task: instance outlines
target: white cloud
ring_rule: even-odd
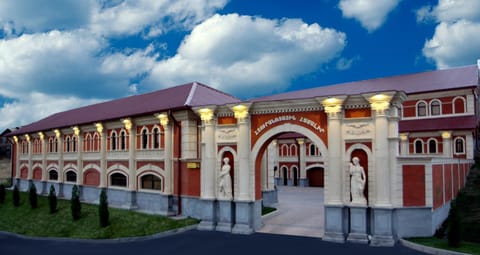
[[[42,1],[20,0],[2,0],[0,3],[0,25],[10,23],[15,30],[31,32],[41,32],[56,29],[76,29],[82,27],[89,22],[91,10],[94,6],[94,0],[56,0]]]
[[[425,15],[431,17],[438,22],[433,37],[425,42],[423,50],[423,55],[428,59],[434,62],[438,69],[448,68],[454,66],[470,65],[475,63],[476,59],[480,58],[480,48],[477,46],[480,45],[480,1],[464,0],[440,0],[437,6],[429,8],[429,13]],[[417,12],[417,21],[422,13]]]
[[[353,18],[357,20],[361,23],[364,28],[371,32],[377,29],[382,26],[385,21],[387,16],[398,4],[402,0],[340,0],[339,7],[342,11],[342,15],[347,18]]]
[[[228,0],[198,0],[194,1],[186,0],[169,0],[163,1],[141,0],[125,0],[116,5],[105,7],[98,6],[92,16],[91,23],[91,30],[97,33],[108,36],[131,35],[146,31],[146,37],[155,37],[172,28],[190,29],[197,24],[211,16],[216,11],[224,7]]]
[[[339,70],[346,70],[350,69],[353,63],[358,61],[359,59],[360,61],[360,56],[356,55],[358,56],[356,56],[352,58],[345,58],[343,57],[338,59],[336,64],[336,68]]]
[[[4,129],[28,124],[48,116],[61,110],[66,110],[100,102],[102,100],[94,99],[82,99],[74,96],[62,97],[54,96],[36,92],[33,92],[26,95],[22,98],[13,102],[4,104],[0,109],[0,116],[2,116],[2,120],[0,123],[0,130],[6,130]]]
[[[239,96],[250,96],[259,95],[276,91],[283,91],[294,77],[308,73],[338,56],[346,44],[346,35],[333,29],[323,28],[315,23],[309,25],[298,19],[273,20],[255,17],[231,14],[229,15],[215,15],[194,28],[190,35],[185,38],[175,56],[159,62],[153,69],[148,84],[153,87],[184,83],[196,80]]]

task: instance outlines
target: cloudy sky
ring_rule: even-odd
[[[25,0],[1,0],[0,5],[0,133],[4,128],[24,125],[56,112],[111,99],[147,92],[193,81],[198,81],[245,99],[276,93],[337,83],[475,64],[480,55],[480,0],[295,0],[47,0],[43,1]]]

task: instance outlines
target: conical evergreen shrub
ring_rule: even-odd
[[[77,185],[74,185],[72,189],[71,202],[71,211],[73,220],[77,220],[80,219],[81,215],[81,207],[80,198],[79,189]]]
[[[19,190],[17,186],[18,185],[15,185],[13,191],[13,200],[12,198],[13,204],[16,208],[17,207],[20,205],[20,197]]]
[[[38,200],[36,187],[33,183],[30,185],[29,192],[29,200],[31,208],[34,209],[38,207]]]
[[[100,227],[105,227],[109,225],[109,215],[108,204],[108,200],[105,187],[101,191],[100,195],[99,212],[99,217]]]
[[[54,186],[52,185],[51,185],[48,197],[50,212],[52,214],[54,214],[57,210],[57,199]]]
[[[4,204],[5,200],[6,193],[6,189],[4,185],[2,184],[0,184],[0,204]]]

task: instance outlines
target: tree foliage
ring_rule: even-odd
[[[5,185],[1,184],[0,185],[0,204],[4,204],[5,201],[6,191]]]
[[[51,184],[48,197],[50,212],[52,214],[54,214],[57,210],[57,199],[54,186],[52,185]]]
[[[100,227],[105,227],[109,225],[109,215],[108,204],[108,200],[105,187],[101,191],[100,195],[99,212],[99,217]]]
[[[451,207],[448,218],[448,230],[447,234],[448,244],[451,247],[458,247],[460,246],[461,238],[461,230],[460,228],[461,224],[457,204],[456,206],[456,201],[452,201],[451,203]]]
[[[31,208],[34,209],[38,207],[38,198],[36,186],[32,183],[30,186],[29,191],[29,200]]]
[[[13,191],[13,200],[12,198],[13,204],[16,208],[17,207],[20,205],[20,197],[19,190],[17,186],[18,185],[15,185]]]
[[[72,189],[71,200],[71,211],[73,220],[77,220],[80,219],[81,215],[81,207],[80,198],[79,189],[77,185],[74,185]]]

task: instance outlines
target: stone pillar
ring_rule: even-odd
[[[343,205],[344,181],[342,177],[343,168],[342,161],[342,154],[343,156],[342,145],[343,142],[341,130],[342,106],[345,97],[339,98],[328,98],[320,101],[324,108],[325,113],[328,115],[328,155],[326,165],[326,171],[325,188],[324,192],[325,196],[325,234],[323,238],[324,240],[336,242],[344,242],[348,224],[348,213]]]
[[[396,157],[398,153],[398,119],[397,108],[389,105],[395,93],[389,93],[387,94],[379,94],[369,97],[368,99],[374,112],[375,131],[374,142],[374,155],[375,169],[373,178],[375,183],[374,190],[376,194],[374,203],[372,207],[371,228],[372,234],[371,245],[376,246],[393,246],[395,242],[393,238],[392,220],[393,214],[392,206],[391,191],[395,186],[393,173],[396,169]],[[389,112],[391,116],[389,120],[388,116]]]
[[[474,139],[472,133],[468,133],[465,138],[466,138],[465,141],[466,159],[474,159]]]
[[[83,137],[79,128],[77,127],[75,127],[73,128],[74,134],[77,138],[77,148],[72,148],[78,150],[76,151],[77,153],[76,157],[77,159],[77,167],[78,171],[77,180],[77,184],[81,189],[81,187],[83,184],[83,157],[82,159],[83,151]]]
[[[14,183],[12,184],[17,184],[18,181],[20,177],[20,156],[21,148],[20,150],[21,145],[17,136],[15,136],[13,137],[14,141],[16,153],[15,156],[16,156],[15,161],[16,161],[15,168],[15,177],[16,179]]]
[[[165,180],[164,193],[169,195],[173,194],[173,163],[172,161],[174,156],[173,153],[173,130],[172,123],[170,122],[167,114],[161,114],[156,117],[158,117],[162,126],[164,130],[164,139],[165,143],[164,150],[164,160]]]
[[[297,141],[299,145],[299,163],[300,179],[299,186],[308,187],[309,185],[306,173],[306,148],[305,139],[303,138],[298,138]]]
[[[216,147],[215,137],[214,112],[215,108],[203,108],[198,110],[198,113],[202,121],[202,140],[201,167],[200,171],[201,177],[201,198],[203,207],[202,210],[202,220],[198,226],[198,229],[203,230],[214,230],[217,221],[215,208],[216,190],[216,160],[215,145]]]
[[[46,161],[47,150],[46,146],[47,142],[43,133],[42,132],[38,132],[41,142],[42,162],[42,175],[41,179],[42,183],[42,189],[37,191],[41,194],[47,194],[48,192],[46,183],[48,179],[48,169],[46,169],[47,167],[47,159]]]
[[[55,128],[54,132],[57,139],[57,152],[56,152],[58,156],[58,168],[59,166],[58,173],[58,179],[59,183],[63,184],[64,180],[64,175],[63,171],[64,165],[64,158],[63,141],[63,137],[59,130]],[[62,191],[59,191],[59,197],[61,195],[63,195],[63,193],[60,193]]]
[[[127,119],[123,119],[122,121],[128,134],[128,141],[129,163],[129,190],[135,190],[136,178],[136,135],[137,131],[135,126],[134,128],[132,121],[128,117]]]
[[[409,154],[409,140],[408,133],[403,133],[399,135],[400,137],[400,153],[403,157],[404,156]]]
[[[31,139],[29,135],[27,134],[26,133],[25,137],[27,141],[28,145],[28,176],[27,178],[30,182],[33,178],[33,168],[32,170],[33,163],[32,159],[33,155],[33,151]]]
[[[452,158],[453,157],[452,148],[452,136],[451,138],[452,132],[450,131],[442,131],[441,134],[442,138],[443,150],[443,156],[448,158]]]
[[[350,206],[350,228],[348,236],[347,241],[355,243],[362,243],[367,244],[369,240],[368,241],[367,228],[367,206]]]
[[[107,150],[106,131],[103,126],[102,123],[96,123],[95,125],[100,137],[100,171],[101,169],[100,176],[100,183],[99,188],[102,188],[107,187],[107,171],[106,152]]]

